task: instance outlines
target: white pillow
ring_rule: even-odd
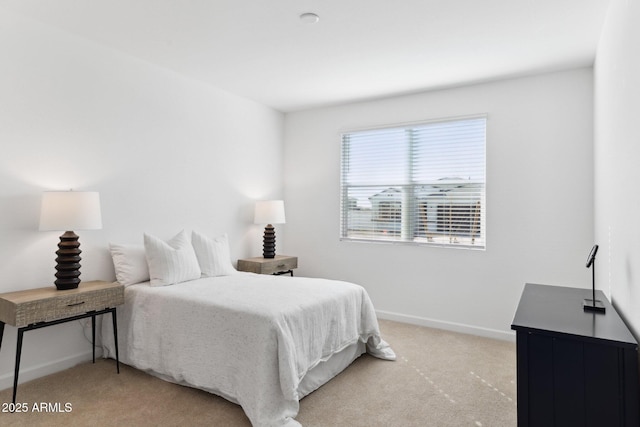
[[[110,243],[109,247],[115,269],[116,278],[119,283],[126,287],[133,284],[148,281],[150,277],[149,270],[145,254],[145,249],[143,245],[130,245]]]
[[[194,231],[192,233],[192,244],[195,251],[200,268],[203,276],[212,277],[230,275],[237,272],[231,262],[228,238],[227,233],[212,239]]]
[[[197,258],[193,248],[184,230],[166,242],[145,233],[144,238],[145,251],[149,269],[151,286],[162,286],[171,285],[190,280],[200,278],[201,273]]]

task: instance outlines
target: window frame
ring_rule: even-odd
[[[469,115],[441,118],[411,122],[383,125],[372,127],[345,130],[340,133],[340,206],[339,210],[340,220],[339,241],[356,242],[379,244],[395,244],[447,248],[477,250],[485,251],[487,247],[487,186],[488,114]],[[449,227],[460,228],[467,228],[469,236],[465,238],[472,243],[459,243],[452,232],[448,237],[450,242],[443,242],[443,236],[439,236],[437,242],[429,241],[429,238],[419,239],[418,230],[427,223],[421,224],[419,202],[416,196],[416,190],[425,185],[413,181],[401,184],[377,185],[387,187],[382,191],[393,190],[403,187],[405,195],[400,199],[408,206],[406,218],[402,219],[402,208],[399,214],[397,208],[382,214],[374,212],[372,203],[371,221],[379,221],[385,216],[397,218],[401,218],[399,227],[402,231],[395,230],[395,234],[404,234],[406,237],[392,238],[355,237],[349,235],[349,211],[356,210],[348,206],[353,205],[348,189],[358,187],[364,187],[368,185],[351,185],[345,183],[345,136],[359,133],[400,129],[411,132],[412,128],[426,127],[435,124],[451,122],[472,120],[483,119],[482,140],[482,179],[473,181],[479,188],[479,196],[475,204],[459,202],[454,209],[458,211],[459,222],[449,222]],[[436,205],[436,218],[435,222],[438,232],[443,226],[438,214],[443,205]],[[479,215],[477,224],[465,219],[474,215]],[[415,160],[411,154],[407,154],[407,162]],[[382,202],[397,205],[395,201]],[[478,234],[478,245],[474,233]],[[450,201],[449,207],[450,211],[452,205]],[[472,230],[477,227],[476,233]]]

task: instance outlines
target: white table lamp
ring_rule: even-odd
[[[257,201],[255,207],[254,223],[259,224],[267,224],[265,228],[263,243],[263,258],[275,258],[275,232],[273,224],[281,224],[285,223],[285,219],[284,202],[281,200],[270,200],[268,201]]]
[[[39,230],[48,231],[54,230],[65,231],[60,237],[57,254],[56,263],[55,284],[58,290],[72,289],[77,288],[80,282],[80,249],[79,236],[70,230],[84,230],[101,229],[102,225],[99,192],[53,191],[51,192],[43,192]]]

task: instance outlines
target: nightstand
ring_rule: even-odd
[[[71,321],[91,317],[92,323],[93,362],[95,363],[95,324],[96,316],[107,313],[112,313],[117,369],[119,374],[119,364],[117,332],[116,306],[124,303],[124,287],[118,283],[99,281],[80,282],[79,288],[67,290],[58,290],[53,286],[43,288],[12,292],[0,294],[0,350],[1,347],[5,323],[18,328],[13,393],[13,401],[15,405],[23,337],[24,332]]]
[[[273,258],[269,258],[257,257],[238,260],[237,269],[240,271],[251,272],[259,274],[275,274],[273,275],[289,274],[293,277],[293,269],[297,268],[298,264],[298,258],[293,256],[277,255]]]

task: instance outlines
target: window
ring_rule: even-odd
[[[486,116],[477,116],[421,123],[413,125],[349,132],[342,135],[341,186],[341,239],[346,240],[383,241],[476,248],[485,248],[485,223],[486,219],[485,180]]]

